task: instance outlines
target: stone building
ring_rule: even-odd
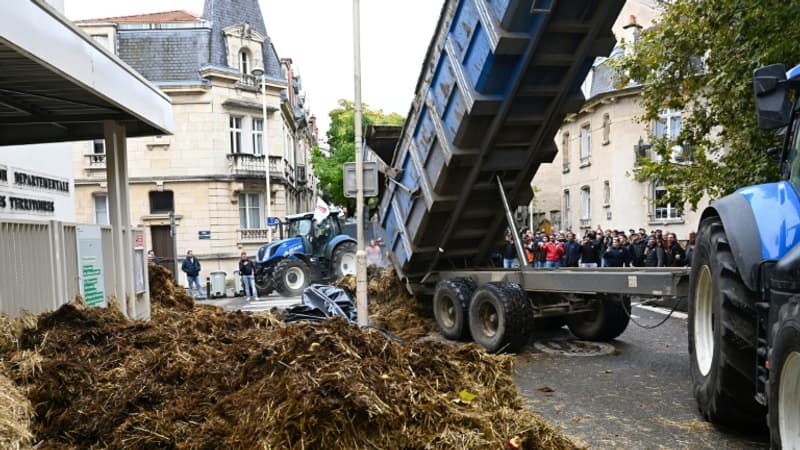
[[[318,137],[314,118],[305,106],[301,80],[293,71],[291,59],[280,59],[268,35],[257,0],[206,0],[201,17],[185,11],[178,11],[79,21],[78,26],[121,58],[169,96],[173,102],[175,135],[128,140],[131,221],[146,228],[148,244],[171,266],[174,245],[179,258],[190,248],[204,263],[204,275],[215,269],[231,274],[241,250],[251,254],[268,240],[267,216],[278,217],[314,209],[318,182],[310,165],[310,152]],[[101,223],[107,222],[107,186],[105,180],[105,150],[101,141],[76,144],[73,160],[78,222]],[[257,68],[264,68],[267,111],[266,118],[262,115],[262,85]],[[170,231],[171,212],[177,225],[174,243]]]
[[[681,126],[683,112],[665,110],[657,122],[647,124],[636,119],[644,112],[641,103],[642,88],[635,84],[619,88],[609,61],[623,51],[618,47],[610,57],[598,59],[584,83],[584,91],[587,101],[578,113],[567,116],[554,140],[560,151],[552,163],[542,165],[533,181],[537,195],[528,218],[533,226],[562,230],[571,229],[578,235],[596,228],[625,230],[643,228],[648,230],[659,229],[675,233],[681,241],[687,239],[688,233],[696,229],[700,214],[707,201],[702,202],[694,212],[682,205],[662,204],[658,201],[666,192],[664,185],[636,181],[634,177],[639,158],[658,158],[658,154],[650,151],[648,142],[651,136],[677,136]],[[615,31],[628,42],[636,38],[641,28],[634,14],[621,15]],[[643,8],[651,2],[629,2],[628,12],[644,12],[649,19],[655,18],[654,10]],[[688,150],[676,145],[672,157],[675,164],[690,164]]]

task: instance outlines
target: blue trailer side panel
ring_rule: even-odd
[[[423,66],[412,106],[395,151],[392,166],[403,171],[398,180],[411,191],[389,184],[378,207],[387,245],[400,272],[414,282],[434,269],[471,267],[488,254],[505,228],[504,216],[495,182],[499,176],[513,206],[528,203],[533,195],[529,184],[540,164],[551,162],[557,151],[552,139],[566,114],[577,111],[583,101],[580,86],[595,57],[607,55],[616,43],[611,29],[624,0],[446,0]]]

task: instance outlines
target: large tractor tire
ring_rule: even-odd
[[[274,287],[272,282],[269,277],[266,269],[260,266],[256,271],[254,278],[255,283],[258,296],[265,296],[269,295],[272,291]],[[243,291],[246,292],[246,291],[243,286]]]
[[[777,322],[773,326],[773,336],[769,359],[771,367],[770,372],[769,397],[768,401],[769,409],[768,420],[773,449],[800,449],[800,296],[796,296],[780,309]]]
[[[484,347],[488,352],[493,353],[504,351],[515,352],[525,345],[533,328],[533,310],[526,294],[518,284],[505,282],[496,283],[492,282],[479,287],[475,292],[470,302],[469,309],[469,328],[474,341]]]
[[[310,269],[304,261],[299,259],[284,259],[276,265],[274,272],[276,289],[282,296],[288,297],[301,295],[303,291],[310,283]]]
[[[593,312],[568,316],[567,325],[572,334],[581,339],[592,341],[604,341],[613,340],[623,333],[629,324],[630,316],[630,297],[619,295],[601,295],[596,302],[596,308]]]
[[[706,419],[712,422],[736,426],[755,426],[763,428],[766,411],[755,401],[755,376],[756,368],[757,320],[754,302],[756,295],[743,284],[741,275],[738,270],[724,229],[719,217],[710,217],[701,223],[697,238],[690,281],[688,312],[688,326],[690,362],[690,370],[699,409]],[[754,239],[758,236],[747,236]]]
[[[344,276],[356,274],[356,256],[357,248],[355,243],[349,241],[340,244],[334,249],[331,260],[332,267],[331,270],[336,280],[344,277]]]
[[[470,334],[468,315],[470,301],[474,293],[476,286],[471,280],[462,278],[442,280],[436,285],[433,300],[433,309],[436,322],[442,335],[447,339],[460,340],[469,340]]]

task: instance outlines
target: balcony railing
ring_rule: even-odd
[[[267,243],[269,238],[269,229],[241,229],[237,231],[239,236],[238,242],[243,243],[255,243],[259,244],[263,243]],[[276,230],[273,234],[273,239],[277,238],[278,233]]]
[[[230,153],[226,156],[230,164],[230,170],[234,175],[263,177],[266,169],[265,164],[265,157],[262,155],[255,155],[247,153]],[[279,156],[269,156],[270,170],[270,174],[272,178],[285,179],[287,170],[283,158]]]
[[[591,219],[589,218],[582,218],[580,221],[581,224],[581,228],[587,228],[591,226]]]
[[[86,170],[102,170],[106,168],[106,154],[102,153],[91,153],[83,155],[86,157],[87,163]]]
[[[240,76],[239,85],[241,86],[253,88],[260,88],[261,85],[260,78],[250,74],[241,74]]]

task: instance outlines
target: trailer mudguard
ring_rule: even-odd
[[[704,211],[701,220],[714,215],[721,218],[731,250],[743,281],[748,288],[754,291],[760,289],[758,267],[762,261],[779,259],[800,242],[800,199],[793,186],[785,181],[776,183],[764,184],[743,188],[715,202]]]
[[[348,235],[337,235],[326,245],[325,254],[326,258],[331,258],[334,250],[338,245],[344,242],[352,242],[356,245],[357,241]]]

